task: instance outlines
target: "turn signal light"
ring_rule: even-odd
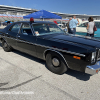
[[[96,73],[98,73],[98,70],[96,70]]]
[[[79,60],[81,59],[81,57],[75,56],[72,57]]]

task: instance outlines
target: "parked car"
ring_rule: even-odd
[[[3,22],[2,25],[5,26],[7,25],[7,22]]]
[[[15,22],[9,25],[1,31],[0,32],[0,39],[2,44],[2,48],[7,52],[11,51],[13,49],[20,50],[18,51],[24,52],[41,59],[45,60],[47,65],[48,69],[54,73],[58,74],[62,74],[66,72],[68,69],[68,68],[79,71],[84,72],[90,74],[95,74],[99,72],[100,68],[100,41],[92,38],[78,36],[67,34],[60,28],[55,24],[51,22],[39,21],[32,22],[26,21],[23,21],[19,22]]]
[[[83,21],[83,23],[82,23],[76,27],[76,34],[82,35],[86,35],[87,31],[86,26],[87,28],[88,22],[89,21]],[[100,20],[94,20],[95,24],[97,28],[97,31],[94,32],[94,37],[98,37],[97,38],[99,37],[100,39]]]
[[[6,21],[1,24],[4,26],[6,26],[12,23],[11,21]]]
[[[63,24],[58,24],[59,27],[63,28],[67,27],[66,23],[61,23]]]

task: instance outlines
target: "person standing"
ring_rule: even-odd
[[[94,36],[94,25],[93,18],[91,17],[89,17],[88,22],[89,20],[87,27],[87,36],[95,37]]]
[[[72,21],[72,17],[70,18],[69,19],[69,20],[67,24],[67,28],[69,34],[70,32],[69,23],[71,19]]]
[[[75,16],[73,16],[72,20],[70,20],[69,24],[70,32],[71,34],[75,34],[76,32],[76,27],[78,23],[79,25],[79,20],[75,18],[77,17]]]

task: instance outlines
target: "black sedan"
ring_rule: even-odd
[[[46,62],[48,69],[54,73],[58,74],[62,74],[66,72],[68,69],[68,68],[79,71],[84,72],[90,74],[94,74],[99,72],[100,68],[100,41],[94,39],[83,37],[72,35],[66,34],[60,27],[55,24],[51,22],[39,21],[31,22],[27,21],[24,21],[20,22],[16,22],[9,25],[1,31],[0,32],[0,38],[4,51],[8,52],[12,50],[12,49],[16,49],[22,52],[24,52],[41,59],[46,60]]]

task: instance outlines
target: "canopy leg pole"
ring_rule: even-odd
[[[61,20],[61,29],[62,27],[62,18]]]

